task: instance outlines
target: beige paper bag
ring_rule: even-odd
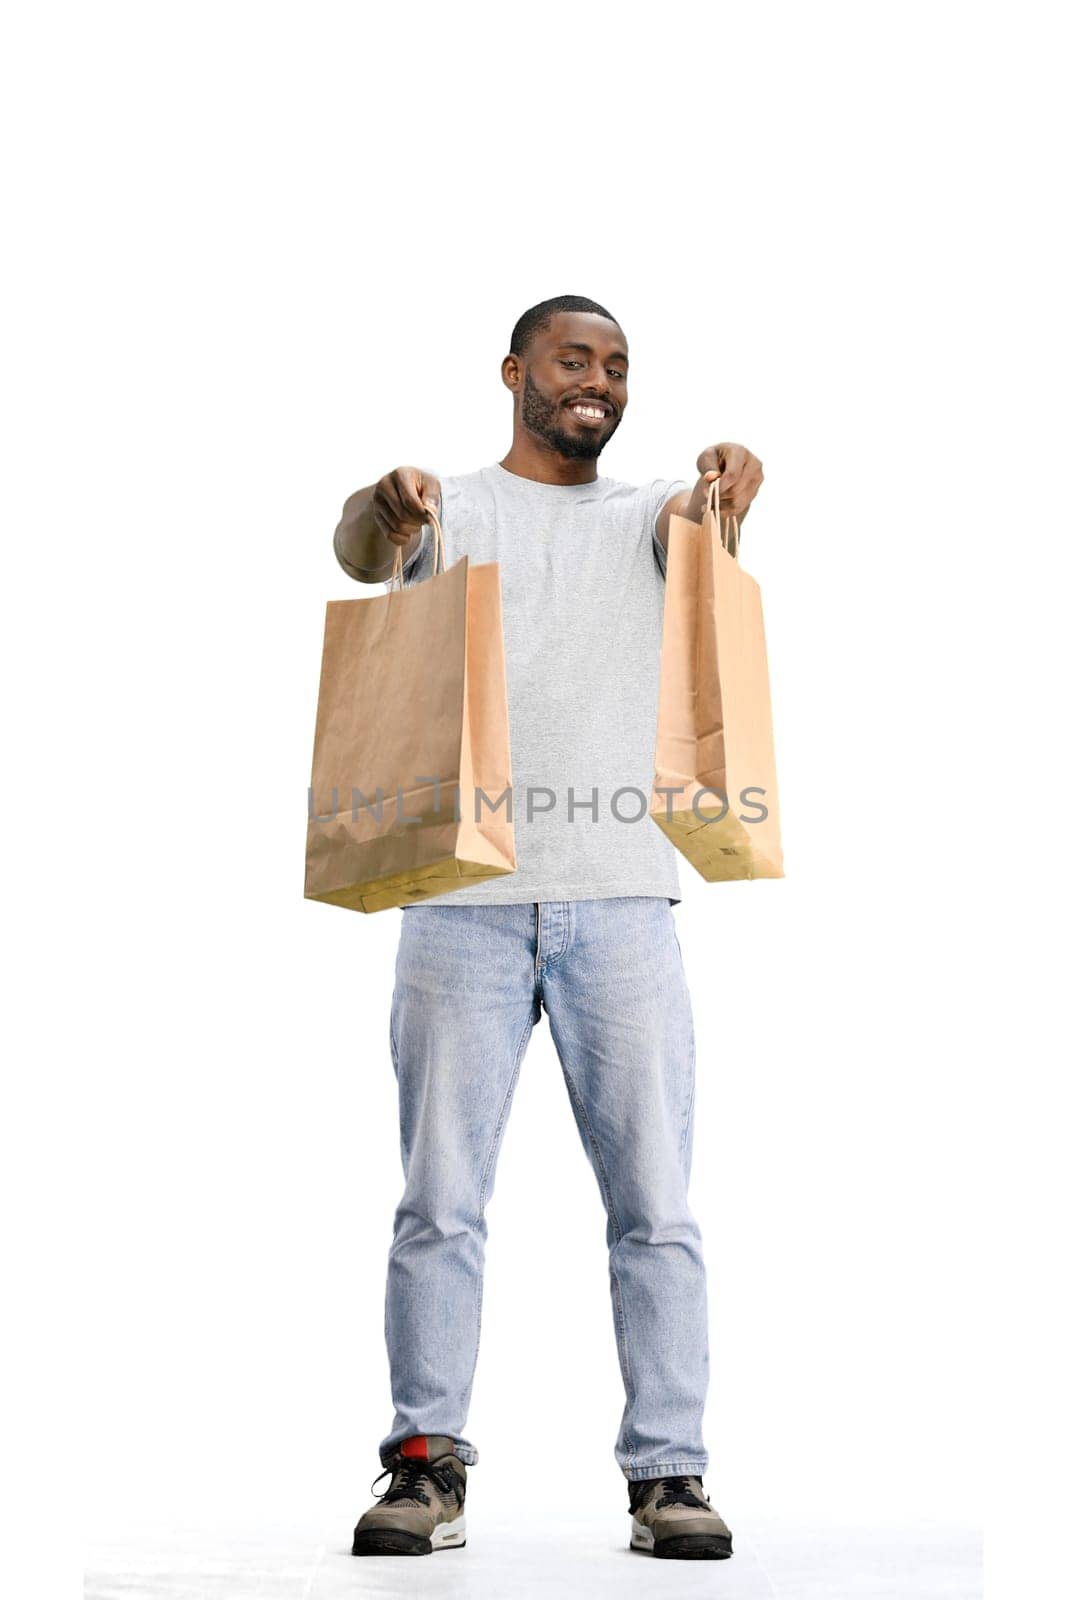
[[[783,877],[769,682],[760,590],[754,579],[739,567],[737,518],[729,518],[728,543],[723,538],[717,479],[712,484],[702,526],[680,516],[671,516],[668,546],[655,770],[650,815],[706,881]]]
[[[470,565],[467,556],[445,571],[441,526],[431,510],[435,542],[433,577],[404,587],[399,546],[392,571],[398,583],[382,596],[327,603],[307,834],[305,896],[358,911],[372,912],[421,901],[516,869],[511,807],[511,774],[499,566],[495,563]]]

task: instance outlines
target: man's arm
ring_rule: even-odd
[[[378,527],[371,508],[375,484],[355,491],[345,502],[340,520],[334,532],[333,546],[338,562],[347,574],[358,581],[370,583],[384,582],[391,572],[396,546],[390,543]]]
[[[670,515],[677,514],[699,523],[704,518],[711,482],[717,478],[719,482],[720,517],[723,521],[730,516],[735,516],[740,526],[763,480],[762,464],[754,454],[740,444],[722,443],[702,451],[697,461],[700,476],[691,492],[680,492],[666,501],[657,518],[656,534],[664,550],[668,548]]]
[[[382,583],[391,576],[397,547],[404,548],[404,560],[410,552],[411,541],[418,538],[422,526],[427,520],[427,506],[432,505],[440,517],[441,485],[434,475],[413,467],[399,467],[373,484],[356,491],[345,501],[341,518],[334,533],[333,546],[338,562],[349,576],[363,583]]]

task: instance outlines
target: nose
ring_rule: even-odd
[[[584,396],[590,399],[598,399],[617,409],[612,385],[605,372],[601,376],[590,375],[581,391]]]

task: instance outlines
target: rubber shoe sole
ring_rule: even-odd
[[[396,1555],[415,1556],[431,1554],[439,1550],[464,1548],[466,1543],[465,1518],[462,1514],[451,1521],[438,1524],[429,1539],[408,1533],[401,1529],[373,1528],[354,1533],[352,1555]]]
[[[729,1559],[732,1555],[732,1536],[704,1535],[681,1535],[655,1541],[651,1530],[643,1523],[632,1518],[630,1548],[661,1558],[674,1559]]]

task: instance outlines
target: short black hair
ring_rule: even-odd
[[[516,324],[511,337],[510,353],[520,357],[524,356],[534,336],[548,328],[554,315],[561,312],[579,312],[599,315],[617,323],[617,319],[602,305],[586,297],[571,295],[561,295],[541,302],[524,312]]]

